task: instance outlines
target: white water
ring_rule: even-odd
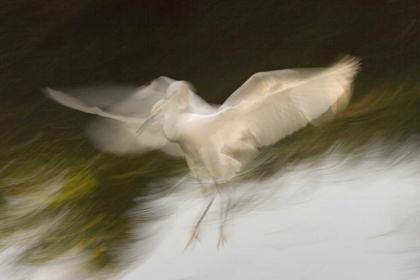
[[[205,206],[206,202],[176,200],[176,204],[180,205],[177,212],[162,226],[162,240],[152,257],[125,276],[122,280],[147,279],[189,280],[196,279],[227,279],[231,280],[260,279],[322,279],[353,279],[420,279],[420,158],[416,149],[408,143],[395,151],[387,160],[381,159],[378,148],[364,160],[355,165],[338,154],[331,154],[317,168],[310,164],[302,164],[263,185],[243,186],[243,193],[250,194],[252,188],[260,188],[259,205],[233,215],[226,228],[227,244],[217,250],[219,206],[212,207],[216,215],[206,217],[201,233],[201,242],[182,252],[194,225]],[[364,150],[372,152],[372,147]]]

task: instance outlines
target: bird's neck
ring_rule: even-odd
[[[163,131],[167,139],[172,142],[177,142],[179,138],[179,130],[176,126],[180,113],[178,110],[171,110],[171,112],[168,112],[165,117],[163,125]]]

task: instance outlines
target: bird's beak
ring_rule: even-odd
[[[136,134],[137,137],[140,137],[143,132],[144,132],[148,125],[149,125],[158,117],[162,110],[161,109],[157,109],[149,118],[148,117],[145,121],[140,127],[137,131]]]

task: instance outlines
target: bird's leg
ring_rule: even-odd
[[[227,220],[229,208],[230,208],[230,197],[229,199],[228,197],[227,202],[225,205],[225,209],[222,208],[224,208],[222,204],[221,205],[221,214],[220,223],[219,236],[217,246],[219,248],[221,244],[223,247],[226,242],[224,231],[225,224]]]
[[[217,194],[215,194],[209,203],[199,220],[194,228],[193,232],[189,240],[184,249],[185,250],[189,247],[194,240],[195,239],[199,240],[198,237],[198,231],[201,224],[210,208],[213,203],[215,199]]]
[[[200,187],[201,193],[204,197],[208,198],[211,193],[211,191],[207,190],[209,189],[205,187],[207,186],[204,186],[200,181]]]

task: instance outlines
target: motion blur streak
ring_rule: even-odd
[[[151,223],[155,247],[152,255],[128,274],[115,278],[124,280],[145,279],[264,279],[378,279],[384,280],[407,279],[418,279],[419,274],[415,266],[420,254],[420,219],[418,201],[420,197],[419,182],[420,155],[419,148],[420,140],[416,135],[399,145],[378,137],[361,148],[346,156],[341,150],[339,143],[323,157],[305,161],[261,182],[249,182],[225,188],[221,198],[231,200],[226,227],[227,245],[216,250],[216,234],[220,217],[219,207],[214,207],[202,227],[201,243],[183,253],[183,248],[199,212],[206,203],[201,194],[192,190],[198,189],[194,180],[186,180],[171,196],[156,199],[150,198],[149,205],[164,206],[171,215]],[[75,259],[71,262],[52,262],[41,269],[26,267],[26,271],[32,271],[25,279],[101,279],[101,276],[81,277],[73,274],[83,266],[83,256],[74,252]],[[126,252],[123,257],[129,260],[133,256]]]

